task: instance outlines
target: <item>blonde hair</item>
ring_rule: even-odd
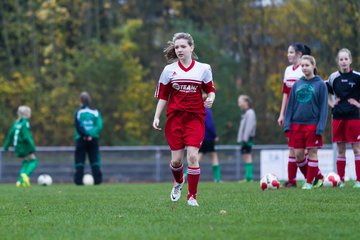
[[[314,73],[316,76],[317,72],[316,61],[314,57],[310,55],[303,55],[301,58],[301,60],[308,60],[314,67]]]
[[[167,61],[167,62],[172,63],[170,62],[175,62],[178,58],[175,52],[175,47],[174,45],[176,40],[183,39],[187,40],[189,46],[193,46],[195,47],[194,41],[192,37],[189,33],[179,32],[174,34],[172,40],[167,42],[168,45],[164,50],[165,55],[164,55]],[[198,58],[195,52],[193,50],[192,55],[192,59],[198,59]]]
[[[19,118],[28,118],[26,119],[30,118],[31,114],[31,108],[27,106],[23,105],[21,106],[19,106],[17,112]]]
[[[339,55],[342,51],[343,52],[347,53],[351,61],[352,61],[352,55],[350,50],[346,48],[343,48],[339,50],[335,59],[337,64],[339,60]]]
[[[242,95],[244,94],[240,95],[239,95],[238,99],[242,99],[247,103],[249,108],[253,107],[252,106],[252,102],[251,98],[247,95]]]

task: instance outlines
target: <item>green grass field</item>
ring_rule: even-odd
[[[169,196],[172,183],[146,184],[105,184],[101,186],[81,187],[63,184],[44,187],[34,185],[29,188],[17,188],[12,184],[0,184],[0,238],[28,240],[33,239],[318,239],[360,239],[360,189],[353,189],[350,182],[344,189],[332,188],[325,188],[309,190],[293,189],[283,189],[272,191],[261,191],[258,182],[250,183],[224,183],[220,184],[200,182],[198,200],[200,207],[194,208],[186,205],[187,186],[183,190],[183,197],[176,203],[171,203]]]

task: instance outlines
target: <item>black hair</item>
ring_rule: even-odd
[[[311,55],[311,49],[306,45],[302,44],[298,42],[295,42],[290,45],[290,46],[294,48],[295,50],[295,52],[301,52],[303,56],[304,55]]]

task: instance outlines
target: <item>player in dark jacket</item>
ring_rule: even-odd
[[[86,156],[88,154],[93,176],[94,178],[94,182],[96,185],[101,183],[102,179],[101,164],[99,148],[99,138],[103,125],[101,114],[97,109],[90,107],[91,100],[90,95],[86,92],[82,92],[80,96],[81,108],[76,111],[74,118],[74,122],[76,130],[75,133],[76,148],[75,153],[75,172],[74,181],[76,185],[82,185],[83,183],[84,168]]]

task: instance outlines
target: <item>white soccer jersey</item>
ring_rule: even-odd
[[[190,66],[186,68],[182,65],[180,61],[175,62],[166,66],[161,74],[155,94],[156,98],[168,101],[167,114],[168,114],[174,111],[184,111],[205,114],[204,104],[202,97],[202,91],[207,92],[205,93],[216,92],[213,83],[212,74],[210,65],[198,62],[193,60]]]
[[[287,67],[284,74],[283,84],[282,93],[285,93],[289,95],[292,87],[295,82],[296,81],[300,79],[303,75],[303,73],[300,65],[294,68],[293,65],[291,65]]]

